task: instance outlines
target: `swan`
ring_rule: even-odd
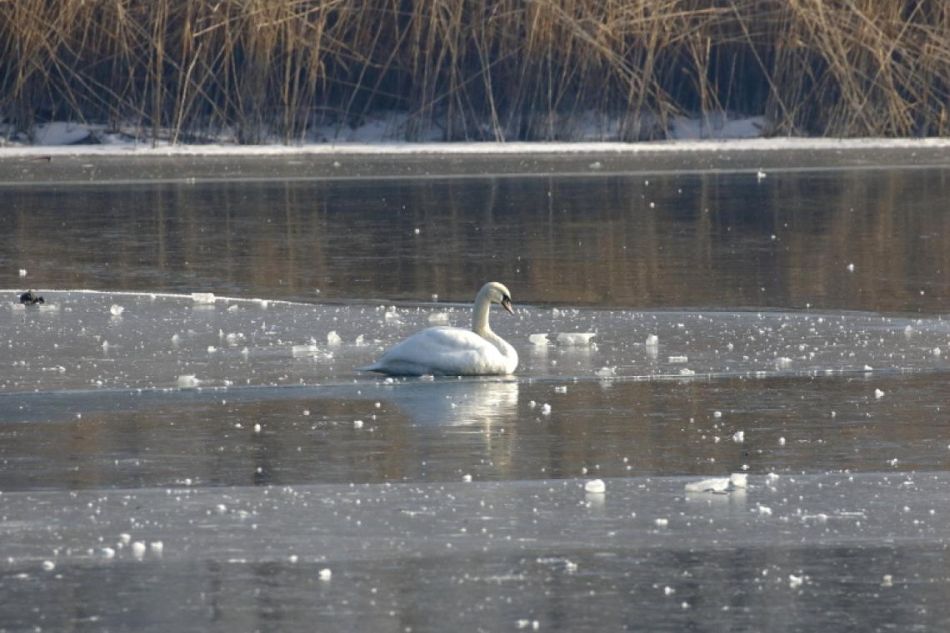
[[[474,300],[472,330],[444,326],[430,327],[413,335],[389,349],[378,361],[359,370],[402,376],[437,375],[504,375],[512,373],[518,365],[518,354],[514,348],[489,328],[489,310],[492,303],[499,303],[509,314],[514,314],[509,290],[499,282],[488,282],[480,290]]]

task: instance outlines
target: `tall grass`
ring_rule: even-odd
[[[80,0],[8,0],[0,3],[0,116],[21,131],[42,120],[67,119],[107,123],[177,140],[193,140],[206,131],[230,130],[241,143],[275,136],[292,143],[319,125],[357,126],[374,111],[393,110],[409,114],[405,135],[410,141],[435,124],[446,139],[555,139],[570,136],[578,115],[594,112],[613,121],[623,139],[662,137],[675,114],[725,112],[766,113],[772,133],[860,136],[944,135],[950,133],[950,3],[943,0]]]

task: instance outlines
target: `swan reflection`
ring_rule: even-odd
[[[402,411],[418,426],[455,426],[492,423],[517,416],[518,384],[515,380],[454,380],[417,381],[401,383],[394,387],[384,398]]]

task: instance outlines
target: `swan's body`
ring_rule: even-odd
[[[432,327],[419,332],[392,347],[375,363],[360,369],[392,375],[416,376],[423,375],[502,375],[513,373],[518,363],[518,355],[514,348],[489,328],[489,311],[491,303],[498,303],[512,314],[510,294],[506,287],[496,282],[489,282],[483,286],[476,297],[473,309],[473,330],[447,326]]]

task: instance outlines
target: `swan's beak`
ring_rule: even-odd
[[[514,311],[509,297],[505,296],[501,300],[500,304],[508,313],[513,315]]]

